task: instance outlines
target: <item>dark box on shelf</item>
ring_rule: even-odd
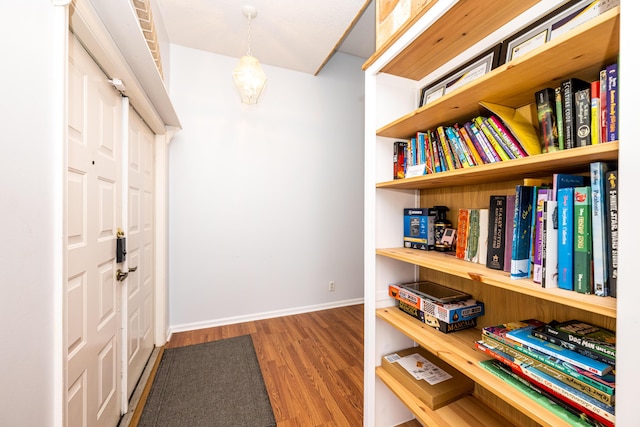
[[[474,388],[474,382],[460,372],[421,347],[414,347],[383,356],[381,366],[386,371],[431,409],[435,410],[473,392]]]
[[[430,210],[426,208],[413,208],[409,209],[404,209],[404,247],[408,248],[424,250],[433,250],[435,247],[435,241],[434,236],[435,230],[434,226],[435,220],[435,215],[429,212]]]

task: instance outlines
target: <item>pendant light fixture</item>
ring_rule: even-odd
[[[265,86],[267,78],[258,60],[251,53],[251,21],[257,14],[256,9],[252,6],[243,6],[242,10],[244,15],[248,18],[248,47],[247,54],[239,59],[240,61],[234,70],[232,74],[235,84],[240,94],[242,103],[249,104],[256,104],[261,93]]]

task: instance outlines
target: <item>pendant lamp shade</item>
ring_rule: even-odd
[[[240,94],[242,103],[249,104],[256,104],[265,86],[267,78],[258,60],[251,53],[251,19],[257,15],[256,9],[252,6],[247,5],[243,7],[243,13],[248,19],[248,47],[246,55],[240,58],[240,61],[234,70],[232,76],[236,87]]]
[[[246,104],[256,104],[265,86],[267,78],[257,58],[249,55],[246,55],[240,58],[240,61],[232,73],[233,79],[241,97],[241,101]]]

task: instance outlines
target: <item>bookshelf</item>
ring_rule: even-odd
[[[615,142],[395,181],[392,177],[392,141],[409,139],[415,132],[464,121],[485,112],[478,103],[482,100],[531,112],[534,93],[539,89],[558,86],[560,81],[571,76],[594,81],[600,69],[618,58],[620,47],[620,7],[607,12],[527,54],[497,68],[480,78],[420,108],[416,108],[418,92],[432,74],[455,58],[471,51],[480,52],[497,39],[556,8],[562,1],[504,2],[504,7],[491,8],[491,21],[484,17],[480,30],[474,26],[478,2],[440,0],[395,38],[393,45],[386,45],[366,63],[365,164],[365,425],[398,425],[413,418],[427,425],[449,425],[443,410],[429,411],[379,367],[382,356],[417,344],[433,353],[475,381],[475,392],[459,405],[480,405],[485,411],[498,414],[506,424],[560,426],[569,424],[555,414],[511,388],[478,365],[488,357],[474,348],[473,342],[480,338],[480,327],[527,318],[536,318],[546,321],[576,318],[616,330],[618,315],[618,300],[581,294],[559,289],[543,289],[531,280],[511,280],[509,274],[457,259],[451,255],[402,248],[402,208],[445,205],[450,208],[449,219],[456,223],[455,212],[462,207],[487,208],[490,194],[514,194],[515,185],[527,177],[550,178],[554,172],[587,173],[591,161],[616,161],[619,157],[621,143]],[[399,311],[387,293],[387,284],[415,280],[432,280],[469,293],[485,303],[486,314],[478,319],[478,329],[442,334]],[[447,408],[454,413],[462,409]],[[434,43],[445,39],[448,43]]]

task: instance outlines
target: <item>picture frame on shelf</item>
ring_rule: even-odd
[[[421,88],[418,108],[423,106],[463,86],[484,75],[500,65],[501,49],[503,43],[499,43],[464,64],[442,78]]]
[[[500,65],[509,62],[554,39],[581,24],[619,5],[619,0],[573,0],[556,9],[542,18],[536,21],[509,37],[503,43],[503,48],[501,52]]]

